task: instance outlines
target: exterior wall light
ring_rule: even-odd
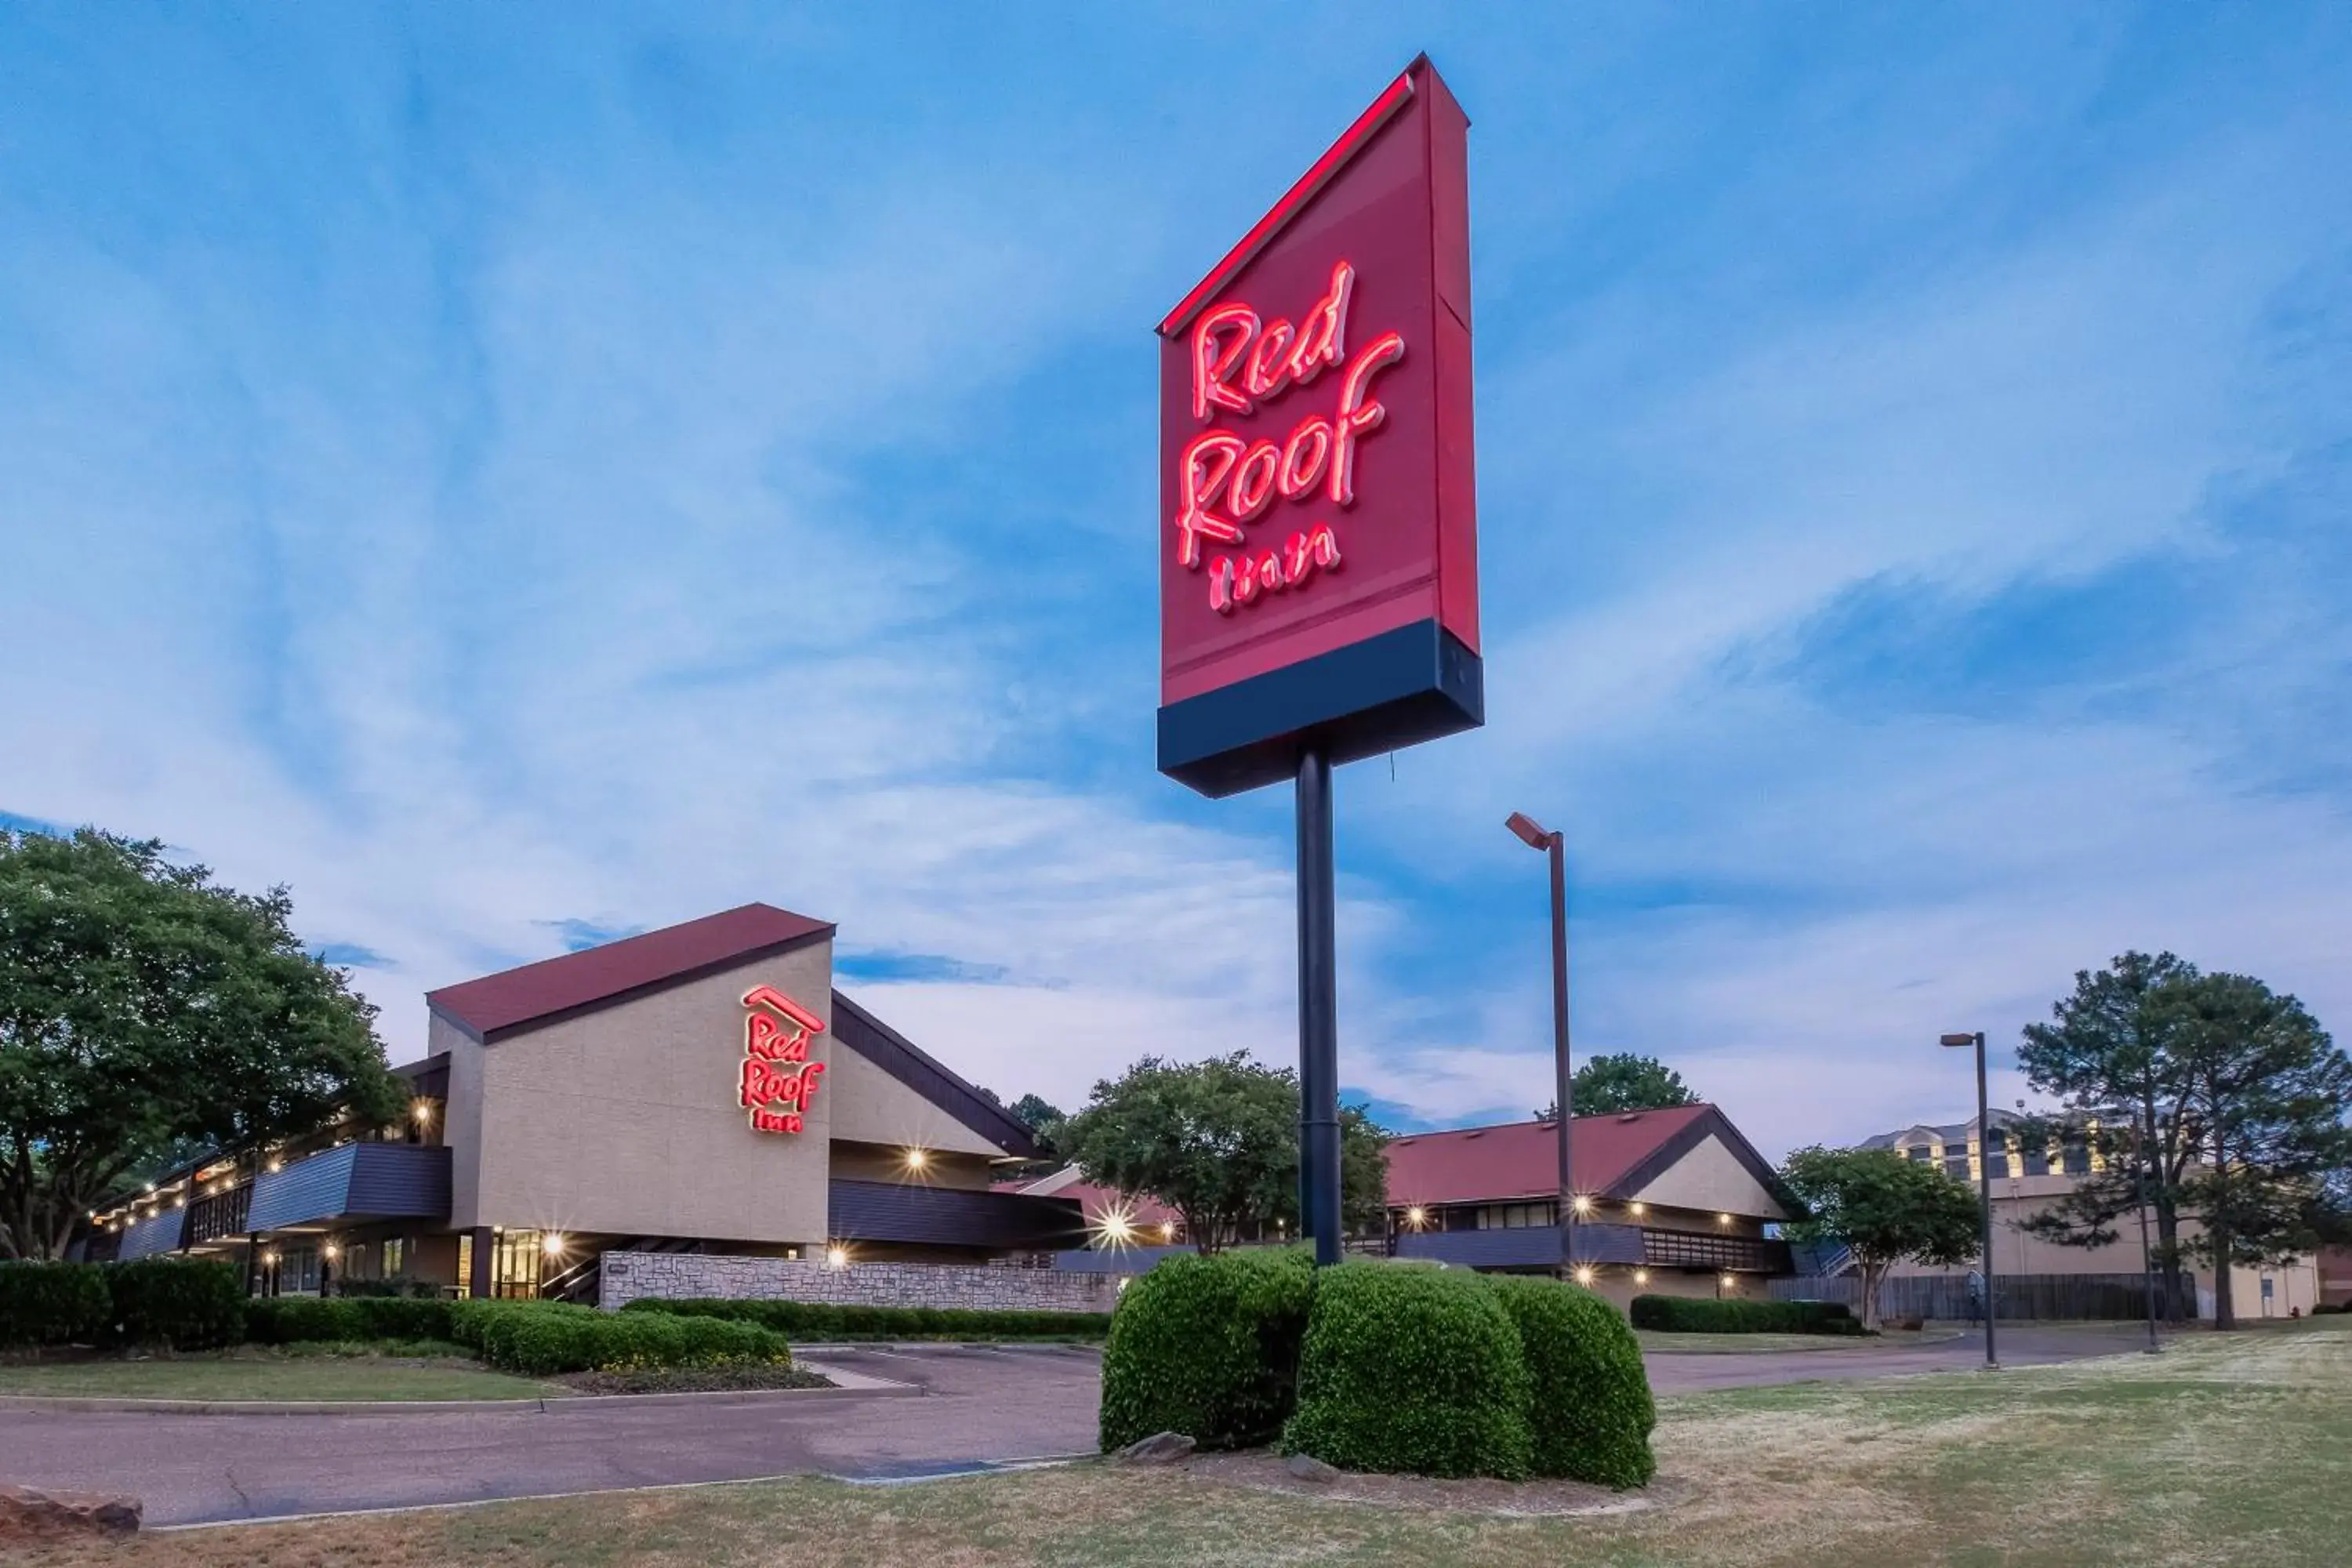
[[[1580,1285],[1589,1287],[1593,1283],[1596,1277],[1596,1270],[1590,1265],[1579,1265],[1574,1271],[1575,1281]]]
[[[904,1163],[910,1172],[922,1172],[928,1165],[928,1152],[919,1147],[909,1147],[904,1152]]]
[[[565,1239],[562,1233],[551,1231],[543,1237],[541,1246],[542,1252],[547,1258],[562,1258],[565,1248]]]
[[[1634,1283],[1638,1286],[1646,1286],[1649,1281],[1649,1271],[1645,1268],[1636,1268],[1633,1273]]]
[[[322,1247],[322,1255],[326,1260],[332,1262],[340,1257],[340,1248],[336,1244],[330,1242]]]
[[[1404,1214],[1407,1226],[1416,1230],[1423,1228],[1428,1221],[1428,1211],[1424,1206],[1416,1205],[1408,1207]]]
[[[1163,1221],[1160,1227],[1160,1236],[1163,1243],[1172,1243],[1175,1237],[1175,1226],[1172,1221]]]
[[[1592,1201],[1589,1195],[1578,1194],[1572,1200],[1572,1205],[1576,1214],[1580,1216],[1590,1214],[1592,1209]]]
[[[1638,1218],[1646,1215],[1646,1206],[1644,1203],[1637,1201],[1630,1204],[1629,1208],[1632,1215]]]
[[[1731,1223],[1732,1217],[1728,1213],[1720,1213],[1717,1215],[1718,1226],[1727,1226]]]
[[[1721,1284],[1727,1289],[1735,1289],[1737,1285],[1737,1279],[1734,1274],[1726,1271],[1721,1277]]]
[[[269,1173],[278,1173],[281,1168],[282,1161],[272,1157],[267,1163],[266,1170]]]
[[[412,1112],[414,1120],[420,1125],[427,1124],[432,1121],[433,1110],[429,1100],[420,1099],[415,1102]]]
[[[277,1266],[279,1260],[279,1255],[274,1248],[264,1252],[262,1256],[262,1260],[265,1265],[273,1268]]]
[[[825,1258],[826,1264],[829,1268],[839,1270],[846,1268],[850,1260],[849,1251],[845,1247],[839,1244],[833,1244],[827,1247]]]

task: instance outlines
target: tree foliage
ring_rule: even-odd
[[[1059,1136],[1066,1117],[1062,1110],[1034,1092],[1024,1095],[1009,1108],[1011,1114],[1029,1127],[1043,1157],[1055,1160],[1060,1155]]]
[[[2035,1089],[2060,1097],[2103,1160],[2023,1228],[2063,1244],[2102,1247],[2122,1235],[2118,1221],[2146,1201],[2157,1230],[2156,1261],[2166,1279],[2170,1316],[2185,1316],[2191,1297],[2178,1266],[2191,1259],[2214,1268],[2216,1321],[2224,1328],[2235,1322],[2227,1260],[2242,1265],[2284,1261],[2345,1231],[2342,1173],[2352,1154],[2344,1119],[2352,1093],[2352,1065],[2300,1003],[2246,975],[2204,973],[2172,955],[2126,952],[2098,973],[2078,972],[2074,992],[2054,1005],[2053,1023],[2028,1026],[2019,1059]],[[2029,1124],[2027,1137],[2047,1136],[2041,1124]]]
[[[1187,1065],[1146,1057],[1118,1079],[1098,1081],[1087,1106],[1063,1123],[1058,1138],[1065,1156],[1076,1162],[1087,1180],[1131,1194],[1153,1196],[1182,1214],[1189,1237],[1199,1251],[1213,1252],[1278,1222],[1295,1236],[1297,1230],[1299,1089],[1293,1072],[1259,1066],[1239,1052]],[[1377,1227],[1386,1206],[1384,1133],[1357,1107],[1341,1111],[1343,1221],[1352,1230]]]
[[[1591,1056],[1575,1070],[1571,1079],[1572,1109],[1577,1116],[1608,1114],[1654,1109],[1669,1109],[1698,1103],[1700,1098],[1675,1072],[1655,1058],[1632,1053]],[[1538,1120],[1547,1121],[1558,1119],[1556,1101],[1537,1112]]]
[[[1831,1242],[1847,1247],[1863,1273],[1865,1325],[1875,1321],[1878,1287],[1891,1266],[1909,1259],[1942,1268],[1969,1261],[1980,1255],[1980,1215],[1976,1196],[1936,1165],[1913,1162],[1888,1149],[1830,1149],[1815,1146],[1791,1152],[1781,1166],[1781,1180],[1805,1208],[1805,1215],[1785,1229],[1790,1240]]]
[[[2234,1327],[2229,1266],[2280,1265],[2313,1250],[2342,1227],[2332,1186],[2352,1159],[2352,1135],[2344,1120],[2352,1103],[2352,1064],[2300,1002],[2249,976],[2213,973],[2170,986],[2163,999],[2172,1023],[2170,1040],[2188,1086],[2184,1105],[2203,1156],[2181,1184],[2182,1205],[2201,1219],[2202,1228],[2184,1240],[2187,1254],[2214,1268],[2216,1327]]]
[[[2196,968],[2171,954],[2126,952],[2100,972],[2077,971],[2074,991],[2053,1005],[2051,1023],[2027,1026],[2017,1057],[2033,1089],[2060,1100],[2067,1110],[2064,1127],[2032,1118],[2017,1128],[2021,1141],[2041,1143],[2061,1134],[2078,1136],[2101,1158],[2066,1193],[2022,1222],[2021,1229],[2061,1245],[2095,1249],[2113,1244],[2124,1235],[2119,1221],[2147,1205],[2157,1230],[2155,1252],[2171,1319],[2185,1317],[2193,1298],[2179,1273],[2182,1184],[2199,1150],[2187,1115],[2189,1078],[2173,1042],[2179,1023],[2177,989],[2198,979]]]
[[[0,832],[0,1257],[58,1258],[91,1209],[131,1173],[177,1147],[254,1147],[311,1131],[349,1113],[373,1122],[396,1120],[404,1101],[373,1033],[373,1007],[351,992],[343,976],[305,951],[288,926],[291,902],[283,888],[255,897],[215,885],[205,867],[172,865],[158,842],[128,840],[87,828],[69,838]]]

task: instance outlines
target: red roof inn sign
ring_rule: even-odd
[[[812,1104],[825,1064],[807,1060],[810,1039],[825,1029],[823,1021],[782,993],[762,984],[746,992],[741,999],[745,1011],[745,1056],[740,1067],[739,1101],[748,1110],[751,1128],[758,1131],[797,1134],[803,1130],[803,1118]]]
[[[1161,324],[1161,771],[1210,796],[1292,777],[1303,745],[1314,743],[1336,764],[1476,726],[1483,721],[1483,675],[1478,650],[1466,178],[1466,117],[1424,58],[1401,75]]]

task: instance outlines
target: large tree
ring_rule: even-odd
[[[1163,1202],[1183,1216],[1189,1239],[1202,1252],[1220,1251],[1249,1231],[1279,1224],[1297,1233],[1299,1090],[1293,1072],[1265,1068],[1236,1053],[1186,1065],[1146,1057],[1118,1079],[1097,1082],[1088,1104],[1060,1126],[1059,1145],[1088,1181]],[[1343,1219],[1353,1229],[1377,1226],[1386,1205],[1384,1134],[1359,1108],[1348,1107],[1341,1115]]]
[[[1597,1055],[1587,1058],[1574,1072],[1571,1079],[1571,1101],[1576,1115],[1598,1115],[1653,1109],[1668,1109],[1699,1103],[1699,1097],[1675,1072],[1655,1058],[1632,1053]],[[1556,1100],[1537,1112],[1538,1121],[1556,1121],[1558,1109]]]
[[[2100,1155],[2099,1169],[2084,1173],[2067,1193],[2022,1223],[2027,1231],[2062,1245],[2094,1248],[2108,1247],[2124,1236],[2122,1221],[2146,1205],[2157,1228],[2155,1260],[2164,1282],[2168,1316],[2177,1321],[2192,1310],[2193,1297],[2179,1271],[2183,1183],[2200,1151],[2189,1120],[2193,1079],[2175,1041],[2181,1021],[2177,987],[2196,982],[2197,969],[2171,954],[2126,952],[2100,972],[2077,971],[2074,990],[2053,1005],[2051,1023],[2027,1026],[2017,1058],[2032,1087],[2065,1105],[2065,1134],[2081,1137]],[[2019,1129],[2022,1139],[2036,1142],[2059,1134],[2051,1122],[2032,1119]]]
[[[1830,1149],[1815,1146],[1791,1152],[1781,1167],[1782,1181],[1803,1206],[1803,1216],[1784,1227],[1790,1240],[1831,1242],[1846,1247],[1862,1271],[1864,1326],[1876,1323],[1879,1287],[1892,1265],[1912,1259],[1937,1267],[1956,1266],[1981,1256],[1979,1205],[1968,1188],[1932,1163],[1916,1163],[1889,1149]]]
[[[282,888],[254,897],[214,884],[205,868],[172,864],[159,845],[84,829],[69,838],[0,832],[0,1257],[54,1258],[62,1255],[94,1205],[110,1197],[126,1176],[179,1147],[255,1147],[311,1131],[348,1115],[376,1124],[397,1119],[404,1099],[373,1033],[373,1007],[350,991],[345,976],[306,952],[288,926],[291,902]]]
[[[2235,1327],[2231,1267],[2280,1265],[2311,1252],[2344,1226],[2336,1207],[2342,1173],[2352,1160],[2352,1136],[2344,1121],[2352,1104],[2352,1064],[2295,997],[2279,994],[2250,976],[2212,973],[2164,987],[2171,1047],[2187,1085],[2184,1106],[2201,1159],[2188,1170],[2181,1189],[2182,1205],[2201,1221],[2201,1229],[2185,1242],[2185,1251],[2214,1270],[2215,1327]]]
[[[1061,1157],[1059,1137],[1067,1118],[1062,1110],[1034,1092],[1024,1095],[1009,1108],[1012,1114],[1029,1128],[1044,1159],[1057,1160]]]

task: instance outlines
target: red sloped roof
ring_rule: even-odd
[[[762,903],[752,903],[713,915],[428,992],[427,1005],[485,1039],[541,1019],[621,998],[640,990],[677,981],[835,930],[833,924]]]
[[[1528,1122],[1402,1136],[1387,1144],[1389,1200],[1393,1204],[1425,1205],[1551,1197],[1558,1193],[1558,1142],[1553,1122]],[[1574,1118],[1571,1126],[1572,1184],[1579,1193],[1610,1197],[1629,1174],[1703,1121],[1723,1121],[1716,1107],[1704,1104],[1672,1109]]]

